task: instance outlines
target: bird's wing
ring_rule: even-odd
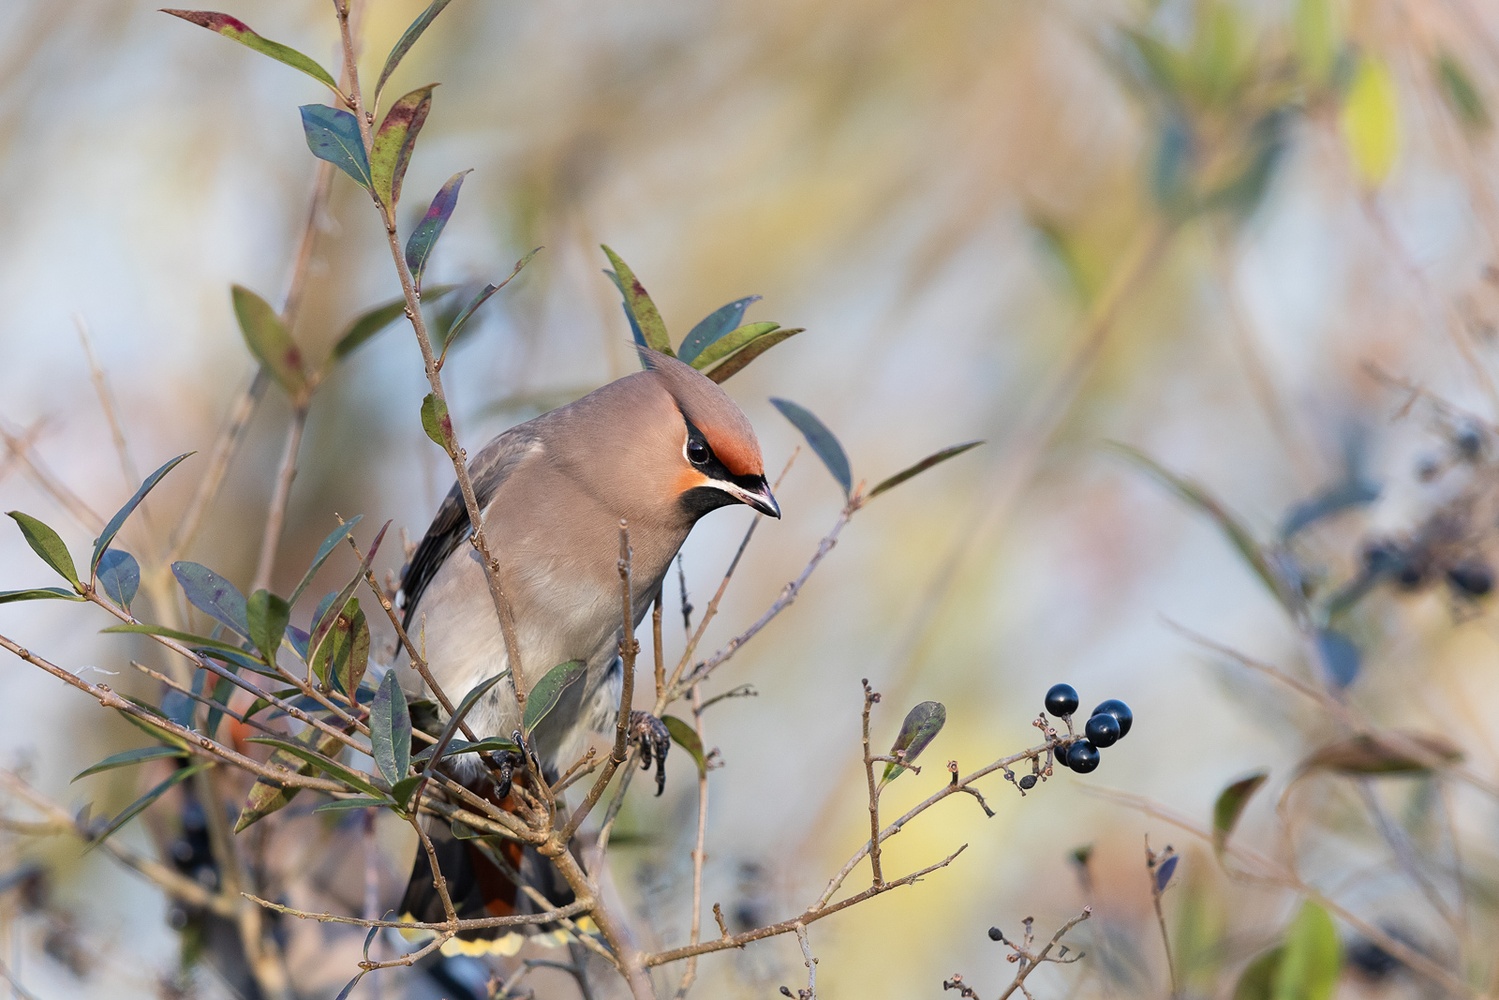
[[[403,598],[403,628],[408,628],[425,589],[450,555],[472,535],[472,527],[459,488],[456,482],[444,499],[425,535],[402,574],[401,591]],[[501,485],[523,459],[539,450],[540,445],[530,424],[523,424],[497,437],[482,449],[468,467],[480,512],[486,510]]]

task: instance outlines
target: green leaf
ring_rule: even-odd
[[[106,633],[141,634],[160,636],[172,639],[194,650],[214,650],[242,654],[243,650],[232,644],[215,639],[147,623],[126,623],[105,628],[100,631]]]
[[[1444,50],[1436,59],[1435,71],[1444,98],[1463,126],[1475,132],[1486,131],[1492,121],[1482,98],[1470,76],[1456,57]]]
[[[509,675],[510,671],[506,668],[476,685],[466,693],[447,722],[434,747],[434,753],[439,759],[446,754],[446,749],[450,744],[462,721],[475,704],[494,686]]]
[[[315,157],[332,163],[367,190],[372,188],[370,167],[357,119],[349,112],[319,104],[312,104],[299,107],[307,146]]]
[[[437,84],[429,84],[403,96],[391,106],[373,138],[370,160],[370,170],[375,195],[384,204],[394,209],[399,201],[401,186],[419,133],[431,108],[433,90]]]
[[[397,319],[405,315],[406,301],[402,296],[369,310],[355,318],[345,329],[336,342],[330,356],[335,362],[347,356]],[[453,285],[437,285],[422,291],[420,297],[421,303],[435,302],[459,286]]]
[[[780,325],[774,322],[766,321],[744,325],[723,334],[693,353],[690,360],[684,355],[679,357],[701,371],[707,369],[717,362],[731,355],[757,340],[777,330]],[[688,342],[684,341],[682,350],[687,351]]]
[[[393,670],[387,670],[371,705],[369,726],[371,734],[373,759],[388,783],[394,785],[405,777],[410,767],[411,722],[406,699]]]
[[[105,551],[113,541],[128,518],[144,499],[147,494],[174,468],[195,452],[188,452],[169,460],[148,476],[127,503],[116,512],[107,524],[96,541],[90,563],[91,572],[96,570]]]
[[[1332,0],[1297,0],[1294,13],[1295,50],[1303,73],[1314,86],[1322,86],[1330,80],[1337,59],[1340,42],[1340,31]]]
[[[335,799],[314,808],[313,812],[317,813],[349,811],[368,808],[388,808],[397,804],[394,799],[379,797],[352,797],[354,798]]]
[[[1295,600],[1287,591],[1279,575],[1250,531],[1226,508],[1196,483],[1169,471],[1142,452],[1126,445],[1112,443],[1111,447],[1140,467],[1186,502],[1214,520],[1223,534],[1275,598],[1289,610],[1294,610]]]
[[[249,793],[233,831],[237,834],[259,820],[285,807],[302,790],[292,786],[286,786],[258,776]],[[315,769],[311,762],[303,760],[301,756],[277,749],[267,761],[273,767],[281,767],[301,776],[311,776]],[[311,728],[296,738],[305,749],[315,745],[322,754],[327,755],[339,752],[340,740]]]
[[[422,426],[428,437],[446,451],[449,447],[448,442],[454,434],[446,402],[436,397],[434,393],[427,393],[421,405],[420,414]]]
[[[391,523],[387,521],[374,538],[360,566],[351,578],[328,605],[326,610],[315,622],[309,640],[309,662],[317,658],[321,646],[337,620],[337,615],[345,609],[358,586],[363,581]]]
[[[367,669],[371,642],[369,625],[357,599],[350,599],[341,614],[337,615],[332,627],[311,664],[314,673],[325,686],[335,688],[349,695],[357,691]]]
[[[946,448],[887,478],[872,488],[866,495],[866,499],[872,499],[877,496],[945,461],[980,445],[984,441],[973,441]]]
[[[77,570],[66,546],[54,529],[38,519],[19,511],[9,511],[8,516],[15,520],[29,546],[50,567],[75,586],[79,585]]]
[[[434,197],[427,211],[408,239],[405,249],[405,259],[415,287],[420,291],[424,272],[437,241],[456,207],[460,190],[465,176],[472,170],[464,170],[455,174],[446,181]]]
[[[1278,946],[1261,954],[1251,961],[1240,976],[1233,995],[1233,1000],[1273,1000],[1275,979],[1285,952],[1284,946]]]
[[[247,603],[247,620],[251,639],[269,664],[274,664],[290,618],[290,606],[288,602],[264,589],[252,593]]]
[[[211,30],[296,69],[329,87],[336,94],[343,96],[334,78],[328,71],[308,56],[283,44],[266,39],[252,30],[243,22],[226,14],[204,11],[166,9],[162,11]]]
[[[529,735],[556,706],[567,689],[582,678],[587,670],[583,660],[569,660],[553,667],[533,686],[527,697],[524,713],[523,726],[525,733]]]
[[[1442,735],[1416,731],[1394,730],[1389,732],[1359,734],[1330,742],[1313,751],[1299,766],[1298,774],[1314,770],[1321,770],[1351,776],[1399,775],[1428,773],[1439,766],[1458,764],[1464,757],[1459,747]]]
[[[496,737],[489,737],[475,742],[458,739],[452,740],[443,753],[443,759],[469,753],[487,753],[508,751],[515,752],[520,749],[512,740]],[[436,744],[424,748],[412,757],[412,762],[421,763],[430,760],[436,748]]]
[[[461,310],[448,327],[442,338],[442,354],[445,355],[448,348],[455,341],[474,312],[496,293],[504,287],[542,250],[540,246],[531,251],[518,261],[510,274],[498,284],[486,284],[471,302]]]
[[[1221,857],[1229,837],[1237,825],[1244,809],[1252,796],[1268,778],[1268,772],[1262,770],[1251,774],[1232,783],[1221,792],[1214,805],[1214,819],[1213,840],[1215,850]]]
[[[711,380],[721,384],[771,348],[797,334],[804,332],[803,328],[784,328],[761,334],[718,364],[702,372]]]
[[[771,398],[770,402],[800,431],[812,449],[842,488],[846,498],[852,493],[852,478],[848,459],[841,445],[833,434],[819,419],[802,407],[785,399]]]
[[[295,398],[305,388],[306,382],[302,356],[273,307],[254,292],[236,284],[232,288],[233,307],[244,338],[251,353],[271,374],[284,391]]]
[[[1395,164],[1401,145],[1401,126],[1398,95],[1392,74],[1387,64],[1378,58],[1367,54],[1359,59],[1341,111],[1340,124],[1354,166],[1366,189],[1376,189],[1387,179]]]
[[[946,710],[944,704],[934,701],[926,701],[915,706],[908,713],[890,751],[891,756],[904,752],[904,764],[887,763],[880,785],[885,785],[907,769],[906,765],[912,764],[938,734],[946,723]]]
[[[382,792],[365,776],[340,763],[329,756],[298,743],[283,739],[265,736],[249,737],[249,742],[264,744],[284,751],[312,765],[336,780],[343,782],[351,787],[374,796],[383,796]]]
[[[179,746],[150,746],[121,752],[109,756],[74,776],[71,780],[75,782],[84,777],[113,769],[165,758],[186,758],[189,752]]]
[[[661,721],[668,731],[672,740],[684,749],[695,761],[700,777],[707,774],[706,758],[701,740],[692,726],[680,718],[668,715],[662,717]]]
[[[658,310],[643,286],[623,260],[607,246],[602,246],[603,250],[614,269],[611,273],[606,271],[622,294],[624,301],[624,308],[636,341],[639,345],[669,356],[675,356],[664,322]]]
[[[210,765],[205,761],[178,769],[169,777],[154,787],[109,821],[101,831],[91,836],[85,848],[85,853],[106,840],[136,816],[142,812],[173,787],[188,779]]]
[[[83,602],[84,598],[70,591],[59,588],[34,588],[28,589],[0,592],[0,604],[49,599],[58,599]]]
[[[712,312],[695,326],[684,339],[678,350],[679,359],[696,367],[695,361],[703,351],[738,328],[749,305],[760,300],[761,296],[753,295],[729,303]],[[720,357],[731,352],[726,350]],[[772,329],[778,324],[769,324]],[[761,327],[766,324],[754,324]]]
[[[112,548],[105,551],[96,569],[97,582],[99,587],[110,600],[128,610],[138,590],[140,579],[140,568],[136,559],[127,552]]]
[[[378,104],[379,98],[385,84],[409,50],[451,0],[435,0],[415,19],[402,35],[388,55],[377,82],[374,93],[374,104]]]
[[[189,603],[245,639],[250,639],[246,600],[234,585],[207,567],[188,561],[179,561],[172,564],[172,570]]]
[[[391,789],[392,800],[397,804],[397,808],[404,810],[408,808],[410,798],[416,786],[424,780],[424,775],[418,774],[412,774],[395,783]]]
[[[186,752],[189,748],[188,742],[176,733],[118,708],[116,710],[129,723],[159,742],[176,747]],[[139,708],[153,715],[159,711],[153,706],[139,699],[126,695],[127,700]]]
[[[1272,976],[1272,1000],[1331,1000],[1336,987],[1342,962],[1342,950],[1334,922],[1325,910],[1315,902],[1307,899],[1288,931],[1282,954]]]
[[[294,605],[312,581],[315,575],[337,546],[348,537],[354,528],[362,519],[362,515],[356,515],[337,526],[321,543],[309,567],[288,600],[289,604]]]

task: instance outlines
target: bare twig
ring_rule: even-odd
[[[867,780],[868,806],[871,835],[869,850],[872,873],[872,885],[879,886],[883,880],[880,862],[880,829],[878,805],[879,791],[874,774],[874,761],[871,755],[870,736],[870,718],[872,706],[880,701],[880,695],[872,689],[867,679],[861,681],[863,688],[862,732],[863,762]]]

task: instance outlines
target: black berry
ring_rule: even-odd
[[[1035,786],[1037,779],[1034,774],[1026,774],[1021,777],[1018,783],[1020,788],[1028,790]]]
[[[1122,739],[1131,730],[1133,718],[1132,712],[1128,705],[1119,699],[1109,699],[1099,704],[1090,715],[1096,716],[1102,713],[1112,715],[1118,723],[1119,727],[1118,738]]]
[[[1069,716],[1076,712],[1079,705],[1079,697],[1076,690],[1070,685],[1063,683],[1059,683],[1052,686],[1045,695],[1045,705],[1047,712],[1054,716],[1059,717]]]
[[[1085,735],[1092,744],[1099,748],[1106,748],[1116,743],[1122,734],[1122,727],[1119,721],[1114,715],[1107,712],[1095,713],[1088,721],[1085,727]]]
[[[1088,740],[1084,739],[1071,743],[1066,762],[1067,766],[1077,773],[1084,774],[1091,772],[1099,766],[1101,754]]]
[[[1471,596],[1480,597],[1490,593],[1494,584],[1492,571],[1483,563],[1475,561],[1468,561],[1454,565],[1447,570],[1447,580],[1454,589]]]
[[[997,927],[991,927],[988,931],[988,935],[991,941],[1001,941],[1003,937],[1002,931]]]

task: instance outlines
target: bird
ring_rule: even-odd
[[[718,384],[675,357],[641,348],[642,369],[500,434],[475,455],[468,467],[487,543],[513,614],[516,649],[528,686],[559,663],[582,660],[584,671],[530,735],[528,750],[551,779],[582,756],[592,736],[614,724],[624,676],[618,647],[623,631],[619,562],[621,522],[627,526],[631,550],[632,634],[658,596],[667,570],[699,518],[718,508],[739,504],[776,519],[782,513],[767,481],[759,442],[747,416]],[[473,535],[467,509],[455,482],[401,573],[402,625],[426,660],[433,679],[453,701],[509,667],[507,649]],[[434,823],[428,834],[460,918],[540,912],[541,907],[520,888],[529,885],[557,905],[572,898],[547,861],[515,841],[487,847]],[[509,737],[521,729],[522,715],[510,683],[500,681],[475,703],[464,719],[477,737]],[[425,850],[419,850],[401,909],[414,920],[435,922],[446,919]],[[443,946],[448,953],[515,953],[528,935],[503,928],[460,935]],[[453,776],[503,806],[511,769],[499,780],[475,754],[454,758]],[[632,713],[631,726],[647,765],[654,750],[660,783],[668,741],[664,725],[644,713]],[[562,938],[556,929],[528,927],[529,934]]]

